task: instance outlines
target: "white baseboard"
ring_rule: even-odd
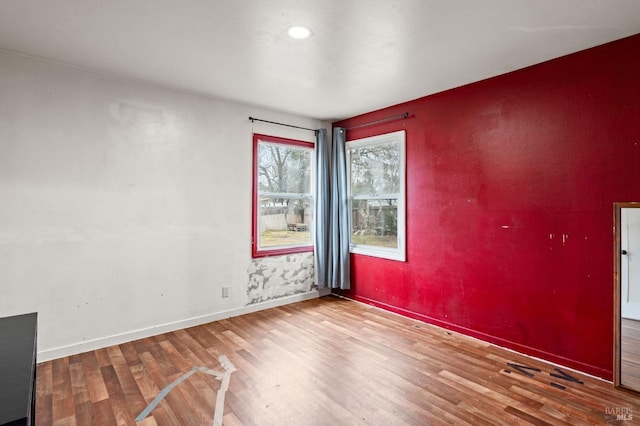
[[[177,321],[156,326],[126,332],[109,336],[44,350],[38,351],[37,362],[44,362],[59,358],[132,341],[207,323],[255,312],[266,309],[306,300],[314,299],[320,296],[318,290],[289,296],[219,312]]]

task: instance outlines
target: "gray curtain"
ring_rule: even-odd
[[[350,225],[349,204],[347,194],[346,148],[346,128],[334,128],[332,152],[332,171],[331,214],[331,246],[330,250],[332,259],[331,275],[333,288],[350,289],[350,262],[349,243]]]
[[[347,191],[346,158],[345,148],[346,134],[346,129],[340,128],[335,128],[333,134],[333,143],[331,151],[328,145],[326,132],[323,128],[317,133],[316,148],[317,183],[316,200],[316,269],[318,285],[320,289],[324,287],[346,289],[350,289],[349,217]]]
[[[329,144],[327,140],[327,133],[326,129],[321,129],[316,132],[316,195],[314,216],[315,224],[315,249],[316,277],[319,288],[331,287],[329,279],[329,267],[330,263],[329,252],[329,240],[331,221],[330,223],[331,199],[331,189],[330,172],[331,164]]]

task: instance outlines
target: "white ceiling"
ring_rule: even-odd
[[[230,99],[306,116],[333,121],[420,97],[500,74],[640,32],[640,0],[0,0],[0,49],[12,51],[194,92]],[[286,31],[293,24],[308,25],[315,34],[310,40],[299,41],[288,38]]]

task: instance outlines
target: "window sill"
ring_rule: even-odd
[[[255,247],[252,251],[252,258],[260,258],[274,256],[280,256],[289,254],[293,254],[309,252],[313,252],[314,249],[312,245],[307,246],[290,247],[274,249],[270,249],[256,250]]]
[[[406,253],[401,249],[388,249],[371,246],[360,246],[350,245],[350,253],[355,254],[363,255],[380,258],[402,262],[406,262]]]

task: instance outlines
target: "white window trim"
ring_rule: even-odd
[[[394,248],[378,247],[374,246],[350,243],[350,252],[352,253],[382,258],[404,262],[406,261],[406,156],[405,141],[406,139],[405,130],[394,132],[361,139],[346,142],[347,160],[347,172],[349,211],[351,215],[353,199],[371,199],[380,198],[384,199],[395,198],[395,195],[391,197],[387,195],[363,196],[352,196],[351,191],[350,161],[351,151],[358,148],[394,143],[398,144],[399,148],[400,168],[399,172],[400,180],[399,191],[397,197],[397,210],[398,224],[397,228],[398,238],[398,247]]]

